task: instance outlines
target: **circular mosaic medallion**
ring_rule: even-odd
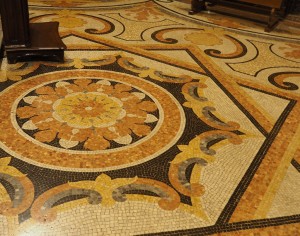
[[[185,122],[185,117],[181,106],[171,94],[164,89],[148,81],[130,75],[106,71],[83,70],[75,72],[71,71],[55,72],[21,81],[10,87],[0,94],[0,99],[6,103],[1,105],[0,115],[1,123],[1,129],[7,131],[0,134],[1,147],[10,154],[27,162],[44,167],[55,169],[78,171],[97,171],[117,169],[135,165],[156,157],[176,143],[183,131]]]

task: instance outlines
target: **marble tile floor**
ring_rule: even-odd
[[[37,61],[8,64],[6,58],[1,61],[0,85],[0,236],[73,235],[227,235],[296,236],[300,234],[300,119],[300,28],[279,24],[275,31],[265,33],[261,24],[216,14],[188,15],[189,4],[185,1],[145,0],[85,0],[29,0],[30,22],[58,21],[60,37],[67,46],[64,63]]]

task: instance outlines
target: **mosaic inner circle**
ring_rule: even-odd
[[[31,91],[23,97],[17,105],[16,114],[16,119],[19,127],[28,135],[39,142],[59,148],[71,150],[85,151],[95,151],[113,149],[133,144],[147,136],[154,130],[160,118],[158,105],[144,92],[130,85],[105,79],[89,78],[77,78],[79,79],[64,80],[52,83],[46,84]]]
[[[68,171],[79,171],[94,172],[112,170],[128,167],[142,163],[157,157],[174,145],[182,135],[185,124],[185,114],[180,104],[173,95],[163,88],[147,80],[132,75],[102,70],[85,70],[71,71],[67,70],[40,75],[16,83],[0,93],[0,99],[5,99],[6,103],[0,111],[1,128],[7,131],[0,133],[0,146],[6,152],[28,163],[46,168]]]

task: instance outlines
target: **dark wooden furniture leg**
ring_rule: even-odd
[[[3,42],[0,42],[0,58],[1,60],[4,56],[4,47]]]
[[[29,20],[28,7],[27,0],[0,0],[0,10],[2,23],[3,37],[3,41],[6,48],[13,47],[25,47],[30,45],[29,34]]]
[[[27,0],[0,0],[0,10],[2,22],[3,36],[4,49],[6,52],[8,63],[15,63],[18,61],[40,60],[63,61],[64,59],[64,51],[66,47],[60,38],[58,31],[58,22],[35,23],[29,24],[28,4]]]
[[[275,29],[274,28],[278,23],[280,19],[278,15],[276,13],[276,9],[273,8],[270,13],[269,18],[267,24],[265,28],[265,32],[269,32],[273,30],[271,29]]]
[[[189,14],[195,14],[203,10],[206,10],[206,7],[205,0],[192,0],[191,3],[191,11],[190,9]]]
[[[6,48],[7,59],[9,64],[15,63],[19,61],[44,60],[63,62],[64,60],[64,51],[66,47],[61,40],[58,33],[58,28],[59,22],[47,22],[45,23],[35,23],[29,24],[30,40],[30,46],[17,48]]]

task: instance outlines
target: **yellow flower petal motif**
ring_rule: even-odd
[[[0,166],[6,166],[10,163],[11,159],[11,157],[3,157],[5,158],[1,158],[0,161]]]
[[[65,10],[61,10],[56,12],[59,16],[60,17],[54,18],[53,17],[53,21],[58,21],[60,25],[60,27],[69,28],[73,28],[80,27],[84,26],[87,22],[79,17],[81,16],[73,12],[75,11]]]
[[[206,29],[206,30],[189,33],[185,35],[185,39],[188,41],[193,43],[197,45],[213,46],[217,45],[221,45],[223,44],[223,40],[222,37],[224,37],[224,31],[220,29]]]
[[[128,10],[127,10],[125,15],[134,19],[135,20],[141,21],[160,20],[163,15],[162,13],[155,9],[155,6],[153,2],[146,2],[143,6],[135,8],[131,8]]]
[[[62,122],[67,122],[68,125],[75,128],[105,127],[113,125],[118,119],[122,119],[126,114],[126,111],[122,108],[123,104],[119,99],[111,97],[105,94],[99,93],[79,93],[75,94],[69,95],[62,99],[57,100],[54,105],[54,111],[53,116],[58,120]]]
[[[282,47],[279,48],[279,49],[284,51],[284,54],[287,58],[300,59],[300,46],[296,44],[286,43],[286,46]]]
[[[35,62],[25,62],[27,63],[22,63],[10,64],[2,63],[0,70],[0,82],[4,82],[8,80],[17,81],[21,80],[22,78],[22,76],[24,76],[32,72],[38,68],[39,67],[39,63]]]
[[[22,130],[36,131],[32,136],[41,142],[49,143],[58,138],[58,142],[62,148],[70,149],[82,142],[85,149],[90,150],[102,150],[110,148],[112,140],[121,145],[129,145],[134,141],[132,137],[134,133],[137,140],[149,134],[153,129],[152,125],[158,122],[154,115],[149,113],[154,112],[158,109],[157,105],[141,92],[137,92],[133,87],[120,83],[99,79],[95,80],[87,79],[78,79],[74,80],[55,82],[51,85],[45,85],[36,89],[35,92],[39,96],[25,96],[22,100],[29,105],[17,108],[17,114],[19,118],[28,120],[22,125]],[[149,115],[154,116],[149,120]]]
[[[5,157],[0,159],[0,173],[2,173],[17,177],[22,177],[26,175],[22,173],[14,167],[10,166],[9,167],[10,160],[11,162],[11,157]]]

